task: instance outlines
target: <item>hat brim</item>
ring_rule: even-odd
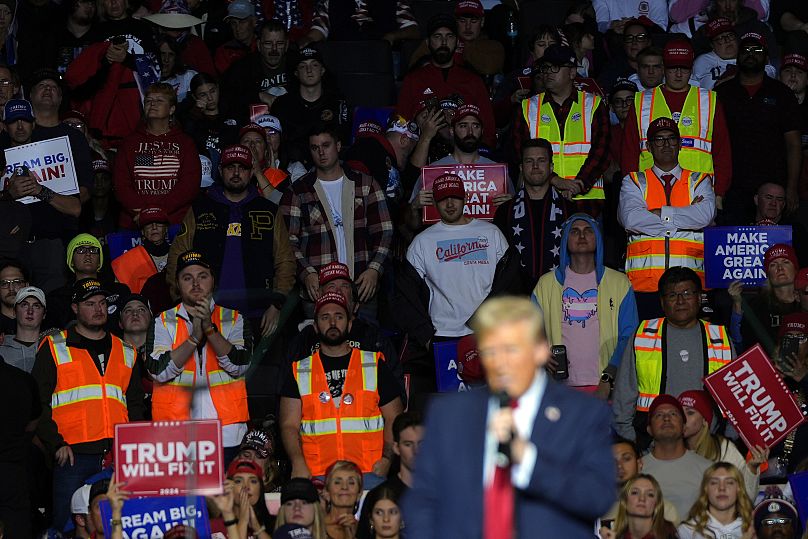
[[[8,124],[15,122],[19,120],[24,120],[28,122],[32,123],[36,120],[33,116],[23,115],[15,115],[11,117],[3,119],[3,123]]]
[[[189,14],[171,13],[156,13],[158,14],[147,15],[142,18],[164,28],[177,29],[189,28],[197,25],[202,24],[202,20]]]
[[[72,302],[75,303],[85,301],[93,297],[98,296],[108,296],[109,292],[103,289],[99,289],[91,292],[86,293],[80,296],[72,298]]]

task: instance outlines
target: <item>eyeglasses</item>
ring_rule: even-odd
[[[558,73],[562,67],[573,67],[569,65],[557,65],[545,64],[539,67],[538,71],[543,74],[550,73]]]
[[[74,250],[74,254],[84,255],[88,254],[93,255],[97,255],[100,253],[100,249],[98,247],[88,246],[79,246]]]
[[[652,137],[651,141],[653,145],[659,148],[663,147],[666,145],[673,146],[679,141],[679,137],[673,136],[667,137]]]
[[[0,280],[0,288],[22,287],[26,285],[26,281],[23,279],[13,279],[11,280]]]
[[[779,518],[768,518],[761,521],[763,526],[786,525],[792,523],[792,518],[783,517]]]
[[[13,81],[7,80],[0,80],[0,87],[9,87],[13,85]]]
[[[736,35],[733,33],[727,33],[720,35],[713,39],[713,42],[720,43],[728,43],[732,42],[736,40]]]
[[[744,52],[751,53],[763,53],[765,48],[759,45],[748,45],[750,46],[745,46],[740,49]]]
[[[643,41],[648,41],[649,37],[647,33],[641,33],[633,35],[629,34],[624,34],[623,38],[623,42],[627,44]]]
[[[671,292],[662,295],[666,300],[671,302],[676,301],[679,297],[685,301],[687,301],[701,297],[700,296],[700,292],[693,290],[687,290],[680,292]]]
[[[618,107],[628,106],[629,105],[634,101],[634,97],[627,97],[625,98],[613,98],[609,101],[615,106]]]

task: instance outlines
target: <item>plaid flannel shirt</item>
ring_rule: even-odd
[[[295,182],[282,198],[280,210],[287,224],[290,243],[295,254],[301,282],[309,273],[317,273],[321,267],[337,259],[336,243],[329,221],[326,207],[319,199],[314,187],[317,180],[316,171],[311,171]],[[393,226],[386,202],[385,193],[371,176],[344,169],[345,180],[355,182],[354,213],[354,278],[369,268],[375,269],[381,274],[386,260],[390,254],[390,247],[393,235]]]

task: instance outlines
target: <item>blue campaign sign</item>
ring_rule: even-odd
[[[792,245],[792,226],[747,226],[745,227],[709,227],[704,229],[704,262],[706,287],[711,288],[726,288],[734,281],[739,280],[748,286],[760,286],[765,282],[766,276],[762,261],[765,253],[771,245],[782,243]]]
[[[135,230],[131,231],[125,230],[107,234],[106,240],[112,261],[134,247],[142,244],[142,239],[140,231]],[[174,237],[179,233],[180,225],[170,225],[168,231],[169,241],[173,241]]]
[[[458,375],[457,362],[457,348],[458,340],[451,340],[433,344],[437,379],[437,387],[439,392],[450,392],[467,391],[467,387]]]
[[[179,524],[194,527],[200,539],[210,539],[211,533],[208,513],[204,497],[200,496],[191,496],[187,497],[150,497],[127,500],[124,504],[122,512],[122,528],[124,539],[145,539],[162,538],[167,531]],[[111,508],[108,500],[102,500],[99,505],[104,525],[104,533],[106,537],[111,537]]]
[[[808,472],[803,472],[791,475],[788,478],[791,487],[793,497],[796,503],[801,523],[804,525],[808,519]]]

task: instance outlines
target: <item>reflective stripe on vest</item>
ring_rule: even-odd
[[[594,113],[601,101],[600,97],[590,93],[578,91],[578,100],[572,104],[564,125],[564,139],[562,140],[560,128],[550,103],[543,100],[544,94],[539,94],[523,101],[523,113],[531,138],[543,138],[549,141],[553,149],[553,164],[555,173],[566,179],[575,179],[591,150],[591,129]],[[584,194],[576,196],[573,200],[592,199],[604,199],[603,179],[599,178],[589,191]]]
[[[662,391],[663,349],[662,337],[664,325],[664,318],[641,321],[635,336],[634,347],[638,394],[636,405],[636,410],[647,412],[651,403]],[[731,349],[728,335],[724,326],[716,325],[703,321],[698,322],[702,324],[707,341],[706,345],[707,355],[707,374],[713,373],[731,361]]]
[[[626,255],[626,274],[636,292],[657,292],[660,276],[670,267],[679,266],[690,268],[698,274],[704,286],[704,259],[703,235],[701,231],[678,230],[668,236],[658,237],[641,234],[629,234]],[[689,206],[695,197],[696,190],[700,183],[709,179],[709,175],[683,170],[680,178],[674,184],[667,201],[662,181],[656,176],[651,168],[642,173],[633,172],[628,175],[641,192],[648,210],[655,210],[664,206],[681,207]]]
[[[682,145],[679,156],[679,162],[682,168],[712,174],[714,170],[712,155],[712,147],[714,120],[716,105],[716,92],[697,87],[691,86],[682,108],[678,122]],[[645,170],[653,166],[653,158],[646,147],[648,127],[652,121],[660,117],[673,117],[660,86],[653,89],[649,89],[635,95],[635,111],[637,116],[640,145],[640,156],[638,170]]]

